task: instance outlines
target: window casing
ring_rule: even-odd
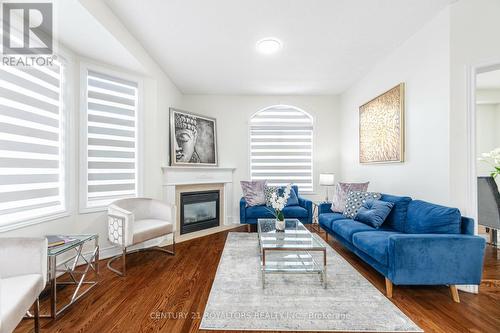
[[[80,211],[85,212],[102,210],[113,201],[124,198],[139,196],[139,166],[138,162],[139,146],[138,124],[139,102],[139,83],[115,74],[111,74],[85,67],[82,72],[84,91],[84,101],[82,105],[82,116],[81,120],[83,132],[81,139],[81,191]]]
[[[313,120],[311,116],[302,110],[288,106],[274,106],[255,113],[250,120],[249,130],[250,134],[250,176],[252,180],[267,180],[267,184],[273,186],[281,186],[291,183],[299,186],[300,192],[313,192]]]
[[[66,70],[63,57],[58,57],[59,61],[54,61],[53,67],[39,66],[24,67],[4,66],[0,67],[0,230],[7,230],[16,227],[67,215],[68,211],[67,149],[67,135],[68,119],[65,104],[65,76]]]

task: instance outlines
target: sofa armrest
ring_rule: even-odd
[[[42,274],[42,286],[45,286],[47,275],[47,238],[0,238],[0,278],[6,278],[20,275],[31,274]]]
[[[304,208],[308,211],[308,216],[306,224],[307,223],[311,223],[312,221],[313,214],[312,205],[312,201],[308,199],[298,196],[299,205]]]
[[[246,223],[246,202],[244,198],[242,197],[240,200],[239,207],[240,205],[240,223]]]
[[[447,285],[466,284],[480,284],[485,245],[485,241],[482,237],[456,234],[398,234],[389,236],[388,253],[388,277],[394,284],[409,284],[430,285],[443,284]]]
[[[328,213],[332,213],[331,206],[333,204],[329,203],[321,203],[318,207],[318,214]]]

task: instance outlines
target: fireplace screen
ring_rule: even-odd
[[[219,226],[219,198],[220,194],[218,190],[214,191],[190,192],[181,193],[180,201],[181,205],[180,210],[180,229],[181,234],[192,232],[214,227]]]
[[[184,223],[187,224],[195,223],[199,222],[213,219],[217,218],[217,206],[216,201],[212,201],[208,202],[204,202],[187,204],[184,205]]]

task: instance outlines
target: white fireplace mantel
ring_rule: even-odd
[[[203,166],[199,167],[179,166],[162,166],[163,174],[163,185],[190,185],[194,184],[227,183],[233,183],[233,173],[236,168],[228,167],[215,167]]]

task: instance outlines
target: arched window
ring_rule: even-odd
[[[304,111],[292,106],[279,105],[266,108],[254,114],[250,120],[250,171],[252,180],[266,179],[269,185],[284,185],[291,183],[298,185],[301,192],[313,192],[313,118]]]

